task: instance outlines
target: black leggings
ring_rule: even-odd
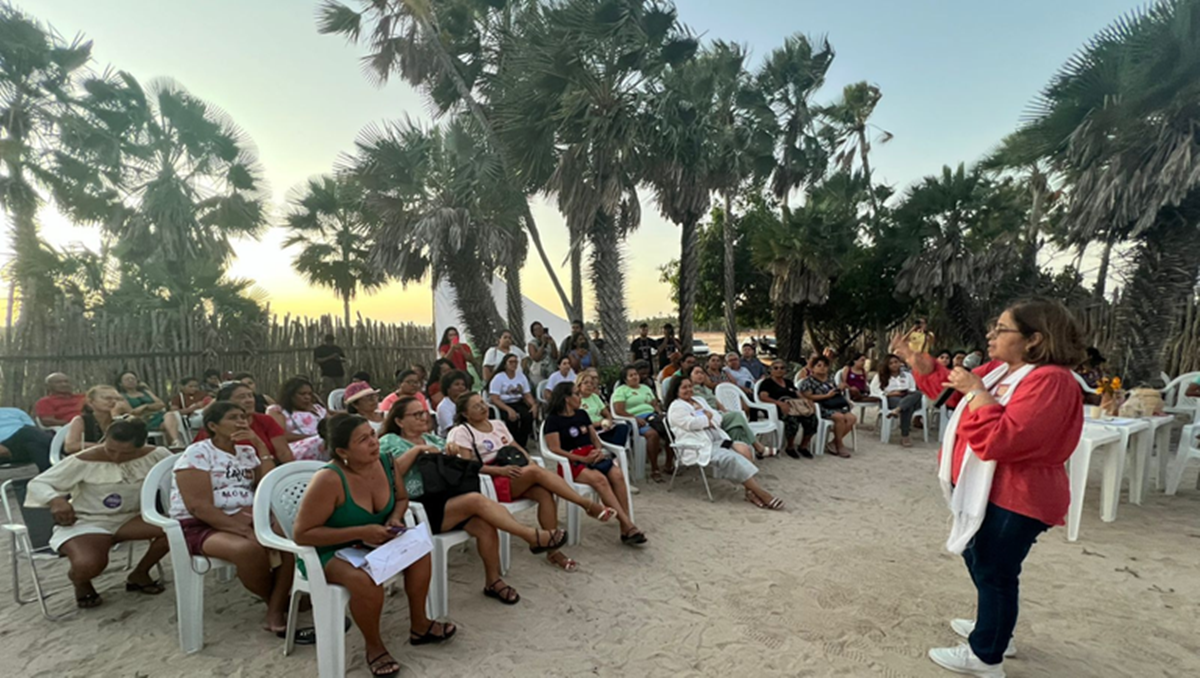
[[[532,412],[526,402],[523,399],[512,403],[504,403],[510,408],[517,412],[520,418],[515,422],[511,422],[508,418],[505,412],[501,411],[502,418],[510,430],[513,435],[515,440],[522,448],[526,448],[528,440],[533,430],[533,417]]]

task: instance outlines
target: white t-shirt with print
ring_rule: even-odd
[[[552,392],[559,384],[565,381],[574,383],[577,379],[577,375],[573,369],[565,376],[559,371],[555,371],[548,379],[547,390]]]
[[[189,446],[175,462],[174,471],[187,470],[199,470],[209,472],[212,486],[214,506],[229,515],[237,513],[242,509],[252,507],[254,498],[254,471],[261,465],[253,446],[242,444],[235,445],[236,455],[232,455],[216,447],[211,440],[206,439]],[[177,520],[192,518],[179,491],[177,483],[173,479],[170,499],[169,517]]]
[[[451,429],[448,434],[446,440],[466,449],[474,449],[483,463],[487,464],[492,462],[502,447],[513,444],[514,440],[506,425],[502,422],[497,420],[491,420],[492,432],[486,433],[475,429],[468,424],[461,424]]]
[[[516,356],[519,360],[518,367],[518,374],[522,371],[521,365],[528,356],[526,352],[516,346],[512,346],[507,352],[503,352],[497,347],[489,348],[485,355],[483,365],[493,367],[498,373],[503,371],[499,364],[503,360],[504,356],[510,353]]]
[[[506,372],[501,371],[494,375],[489,386],[489,394],[498,395],[506,403],[514,403],[520,401],[525,393],[532,393],[527,377],[521,372],[515,373],[514,377],[509,378]]]

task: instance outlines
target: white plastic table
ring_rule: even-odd
[[[1131,502],[1140,506],[1150,479],[1150,475],[1154,475],[1155,485],[1161,492],[1165,487],[1165,475],[1170,449],[1172,426],[1176,421],[1172,415],[1140,417],[1151,426],[1148,435],[1144,437],[1145,443],[1137,447],[1130,496]],[[1155,471],[1150,468],[1150,458],[1153,451],[1159,459],[1158,469]]]
[[[1076,541],[1078,537],[1091,458],[1096,450],[1107,450],[1109,459],[1116,458],[1124,460],[1124,446],[1121,432],[1086,422],[1080,440],[1068,463],[1069,484],[1071,494],[1068,515],[1068,541]]]

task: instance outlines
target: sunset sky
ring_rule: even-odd
[[[868,79],[883,90],[873,121],[896,136],[889,144],[876,147],[871,161],[878,179],[901,189],[944,165],[975,161],[1018,125],[1022,112],[1055,70],[1093,34],[1138,3],[1126,0],[968,2],[868,0],[835,3],[822,0],[676,0],[683,21],[700,36],[748,44],[755,63],[792,33],[827,34],[838,53],[818,102],[832,101],[847,83]],[[95,42],[95,69],[111,66],[131,72],[144,83],[165,75],[226,112],[254,140],[274,198],[273,218],[282,218],[287,192],[310,176],[326,173],[368,123],[409,117],[429,122],[428,110],[417,93],[398,80],[378,89],[364,77],[358,61],[364,50],[316,32],[314,0],[17,0],[15,4],[69,37],[80,31]],[[254,279],[277,313],[341,313],[341,303],[328,291],[309,288],[291,271],[292,252],[282,249],[283,232],[273,227],[260,242],[238,242],[231,274]],[[669,313],[674,306],[656,268],[679,253],[679,229],[660,217],[651,193],[643,190],[642,228],[626,243],[630,313],[635,317]],[[358,299],[352,309],[379,320],[429,323],[432,303],[428,284],[401,289],[397,284]],[[568,251],[564,224],[551,202],[543,201],[533,210],[553,261],[560,264]],[[93,228],[75,228],[49,209],[41,222],[46,239],[57,246],[77,242],[96,247],[100,238]],[[551,310],[562,308],[533,249],[523,277],[526,295]],[[570,285],[565,267],[558,272],[565,288]],[[0,247],[0,264],[8,257],[7,243]]]

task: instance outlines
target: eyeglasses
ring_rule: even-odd
[[[406,413],[406,417],[424,418],[429,416],[429,412],[425,410],[413,411],[415,412]]]
[[[1019,329],[1008,328],[1002,327],[997,324],[990,327],[987,334],[990,336],[997,336],[1006,333],[1022,333]]]
[[[771,366],[770,370],[775,371],[783,371],[785,367],[781,366]]]

